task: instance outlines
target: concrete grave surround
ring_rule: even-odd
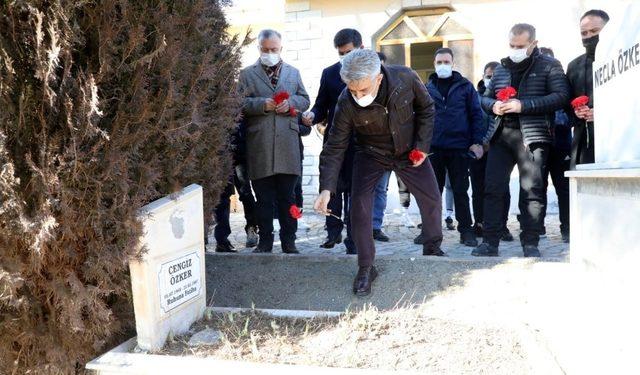
[[[162,348],[170,332],[177,335],[186,332],[191,324],[203,316],[206,303],[204,250],[203,194],[201,186],[193,184],[174,195],[157,200],[142,208],[139,214],[145,228],[139,244],[147,250],[142,260],[130,262],[130,267],[136,324],[138,346],[144,350],[154,351]]]

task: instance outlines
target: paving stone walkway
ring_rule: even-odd
[[[408,228],[402,225],[401,216],[393,213],[385,216],[383,231],[390,237],[390,241],[385,243],[376,241],[376,257],[407,258],[422,256],[422,246],[413,244],[413,240],[421,231],[417,228]],[[324,229],[324,218],[306,209],[305,213],[304,222],[309,226],[309,230],[298,229],[296,244],[301,254],[319,256],[333,256],[346,253],[343,243],[331,249],[324,249],[319,247],[326,237]],[[569,261],[569,245],[562,242],[559,227],[559,219],[557,214],[549,213],[546,219],[547,238],[541,238],[539,247],[544,260],[557,261]],[[459,234],[456,230],[450,231],[445,229],[442,248],[451,258],[466,259],[474,259],[470,254],[472,248],[459,244]],[[244,232],[245,221],[242,213],[231,213],[231,220],[232,234],[229,239],[240,253],[251,253],[252,249],[245,248],[246,236]],[[519,224],[513,215],[509,221],[508,226],[516,240],[512,242],[501,242],[500,249],[500,256],[504,258],[522,257],[522,248],[518,240],[519,230]],[[276,241],[274,245],[274,253],[281,252],[276,230]],[[212,251],[215,247],[215,242],[211,235],[208,251]],[[412,219],[417,223],[421,221],[419,215],[412,215]]]

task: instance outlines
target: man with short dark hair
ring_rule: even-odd
[[[332,126],[335,107],[338,97],[346,86],[340,77],[341,62],[347,54],[354,50],[363,48],[361,33],[354,29],[346,28],[337,32],[334,38],[334,47],[337,49],[340,61],[333,65],[324,69],[322,73],[319,90],[313,108],[302,116],[303,125],[311,126],[325,121],[327,125],[324,133],[323,144],[326,143]],[[347,235],[344,241],[347,254],[356,254],[357,250],[351,238],[350,211],[350,202],[352,171],[354,148],[352,143],[346,153],[338,182],[337,193],[330,198],[329,209],[336,217],[327,215],[326,222],[327,237],[320,247],[325,248],[332,248],[342,241],[342,230],[346,225]],[[389,177],[386,173],[377,184],[374,208],[373,223],[373,235],[376,240],[383,241],[389,241],[388,237],[382,232],[381,227],[386,206],[386,191]],[[385,55],[378,54],[383,63]],[[343,220],[338,219],[344,211]]]
[[[351,217],[353,237],[358,250],[358,272],[353,283],[353,292],[358,296],[368,295],[371,291],[371,284],[378,275],[374,265],[375,245],[372,235],[372,206],[375,187],[382,175],[391,169],[402,178],[416,199],[424,223],[422,227],[423,237],[427,239],[423,245],[423,256],[444,256],[440,246],[442,241],[441,214],[441,199],[428,157],[433,129],[433,102],[416,72],[404,66],[382,65],[376,53],[365,48],[351,52],[344,60],[340,73],[348,89],[343,91],[338,99],[334,124],[320,156],[320,194],[314,205],[317,212],[328,215],[327,204],[336,190],[338,175],[351,139],[355,134],[356,151],[354,162]]]
[[[430,158],[441,194],[445,185],[446,176],[448,173],[453,193],[456,219],[458,223],[457,227],[460,234],[460,243],[474,247],[478,245],[472,226],[468,192],[469,184],[469,166],[472,159],[480,159],[483,155],[482,142],[485,130],[482,123],[482,112],[477,93],[472,83],[458,72],[453,70],[454,62],[453,50],[447,48],[441,48],[435,52],[434,65],[436,72],[430,75],[427,86],[430,96],[434,99],[436,112],[434,123],[434,132],[431,146],[433,154]]]
[[[326,121],[326,128],[324,133],[323,144],[327,142],[330,130],[333,125],[334,112],[338,97],[346,86],[340,78],[341,61],[353,50],[363,48],[362,38],[359,32],[354,29],[347,28],[339,31],[334,37],[334,46],[337,50],[340,61],[324,69],[322,73],[319,90],[314,105],[311,110],[303,114],[302,120],[305,125],[310,126]],[[356,254],[357,250],[351,238],[350,211],[350,198],[352,167],[354,151],[353,144],[349,145],[339,176],[336,194],[332,196],[328,206],[334,216],[327,216],[325,221],[327,233],[327,237],[320,247],[329,249],[342,242],[342,231],[346,225],[347,234],[344,242],[347,254]],[[340,215],[345,220],[339,220]]]
[[[565,110],[557,110],[553,116],[552,127],[554,137],[554,141],[551,147],[544,177],[544,181],[548,186],[548,177],[550,176],[557,196],[558,202],[561,235],[563,242],[569,243],[570,221],[569,204],[570,190],[569,178],[565,176],[565,172],[570,169],[570,156],[572,140],[571,128],[568,117]],[[543,47],[539,49],[543,55],[554,57],[554,53],[552,49]],[[546,233],[543,222],[542,232]]]
[[[595,163],[594,141],[593,76],[592,66],[595,59],[595,52],[599,39],[599,34],[609,20],[608,14],[601,10],[594,9],[586,12],[580,19],[580,28],[582,43],[587,52],[572,61],[567,68],[567,74],[571,87],[572,99],[584,95],[590,97],[587,105],[568,112],[573,112],[574,135],[571,153],[571,168],[575,168],[576,164]]]
[[[489,128],[484,143],[491,143],[486,169],[485,188],[484,234],[483,242],[471,254],[475,256],[497,256],[503,222],[504,197],[514,165],[517,164],[520,176],[521,198],[520,208],[523,230],[520,237],[525,257],[537,257],[541,255],[538,248],[539,232],[546,208],[544,175],[550,147],[553,141],[550,124],[556,110],[563,108],[569,100],[569,85],[560,62],[551,57],[542,55],[537,47],[535,28],[528,24],[517,24],[511,29],[509,39],[510,55],[497,67],[482,99],[482,109],[497,116]],[[508,87],[514,87],[516,92],[507,99],[497,93]]]
[[[482,158],[471,161],[470,173],[472,190],[472,202],[474,217],[474,231],[477,237],[483,237],[484,203],[484,192],[487,157],[489,151],[488,145],[484,145],[485,153]],[[483,71],[483,79],[478,82],[477,89],[480,98],[484,95],[487,87],[491,81],[496,68],[501,63],[493,61],[486,64]],[[503,220],[504,224],[501,236],[501,241],[512,242],[514,239],[507,226],[510,206],[510,191],[508,187],[505,192],[503,215]],[[493,117],[483,111],[483,127],[485,134],[489,126]]]

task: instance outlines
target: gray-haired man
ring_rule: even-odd
[[[290,206],[294,204],[294,192],[301,170],[301,162],[298,117],[290,113],[290,109],[301,112],[307,109],[310,103],[299,73],[297,69],[283,62],[280,57],[281,48],[281,35],[273,30],[262,30],[258,36],[260,58],[255,64],[242,70],[239,77],[239,88],[244,98],[242,109],[246,126],[247,160],[249,176],[256,194],[259,235],[259,242],[255,252],[263,253],[272,251],[273,239],[273,210],[277,203],[280,226],[280,239],[284,253],[298,253],[295,244],[297,222],[289,213]],[[279,92],[286,92],[289,98],[277,103],[272,97]]]
[[[358,253],[359,270],[354,282],[353,290],[356,295],[368,295],[371,290],[371,284],[377,275],[374,265],[375,247],[372,235],[372,210],[373,196],[376,185],[385,171],[394,171],[405,183],[417,201],[423,221],[422,231],[425,241],[422,254],[441,256],[445,254],[439,249],[442,241],[441,214],[441,198],[433,170],[427,158],[433,130],[434,104],[419,76],[411,69],[400,66],[382,66],[376,52],[366,49],[354,50],[344,58],[340,74],[347,86],[338,99],[333,125],[320,157],[320,194],[315,203],[314,209],[328,215],[327,207],[331,194],[335,193],[339,172],[352,132],[355,136],[356,150],[353,169],[351,219],[353,237]],[[414,148],[419,154],[419,160],[410,161],[408,155]]]

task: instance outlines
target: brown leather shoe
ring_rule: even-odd
[[[353,291],[355,295],[360,296],[368,296],[371,292],[371,287],[373,282],[376,278],[378,274],[377,270],[374,265],[367,267],[360,267],[356,276],[354,280]]]

